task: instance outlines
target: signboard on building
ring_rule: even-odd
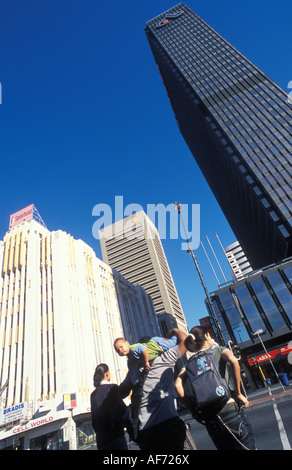
[[[44,401],[40,401],[39,404],[39,411],[40,413],[50,411],[52,407],[52,403],[51,400],[46,400]]]
[[[64,395],[64,410],[68,410],[69,409],[75,408],[77,405],[76,393],[72,394],[68,394]]]
[[[209,333],[212,338],[216,338],[214,337],[216,336],[214,330],[212,326],[211,321],[209,316],[204,317],[199,319],[200,325],[208,330],[207,332]]]
[[[0,426],[4,426],[10,423],[26,418],[27,414],[27,402],[26,402],[15,405],[14,405],[0,411]]]
[[[32,219],[33,217],[33,203],[25,208],[11,215],[10,218],[9,229],[10,229],[24,222]]]
[[[276,349],[272,351],[268,351],[268,354],[265,353],[261,355],[255,356],[253,357],[248,359],[249,365],[252,366],[256,364],[260,364],[274,358],[289,354],[292,350],[292,344],[289,343],[288,346],[278,349]]]

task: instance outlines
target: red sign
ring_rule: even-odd
[[[14,428],[12,432],[15,434],[20,433],[45,424],[52,422],[55,419],[53,418],[55,417],[51,416],[47,418],[42,418],[38,420],[35,420],[23,426]]]
[[[208,330],[207,332],[209,333],[212,338],[215,338],[215,334],[211,323],[210,318],[211,317],[207,316],[200,319],[199,318],[200,325]]]
[[[24,222],[32,219],[33,217],[33,203],[25,208],[11,215],[10,218],[9,229],[10,229]]]
[[[156,28],[160,28],[170,22],[168,21],[174,19],[175,19],[181,16],[184,12],[185,11],[181,10],[175,13],[165,15],[165,18],[156,25]]]
[[[290,354],[288,353],[292,352],[292,344],[288,344],[286,347],[280,348],[281,353],[284,354]]]
[[[252,365],[260,364],[276,357],[279,356],[285,355],[292,351],[292,345],[288,345],[288,346],[268,352],[268,354],[265,353],[261,355],[252,357],[248,359],[249,365],[254,366]]]

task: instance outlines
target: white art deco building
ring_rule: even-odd
[[[113,349],[114,338],[124,336],[131,342],[137,341],[140,336],[161,334],[151,299],[140,286],[135,286],[97,258],[93,250],[85,243],[60,230],[50,232],[45,226],[33,205],[12,216],[9,229],[0,245],[0,394],[0,448],[9,449],[17,444],[19,448],[29,449],[60,448],[74,449],[92,439],[90,427],[90,394],[93,390],[93,374],[97,364],[104,362],[109,365],[114,383],[121,383],[127,371],[126,358],[120,358]]]

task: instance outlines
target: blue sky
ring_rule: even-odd
[[[131,203],[139,204],[146,210],[148,204],[170,204],[176,201],[189,205],[200,204],[200,228],[201,238],[217,272],[220,282],[224,282],[206,240],[208,236],[228,279],[232,278],[225,257],[215,235],[216,231],[224,247],[234,242],[235,237],[179,132],[144,32],[145,22],[179,2],[164,0],[114,0],[107,2],[92,0],[0,0],[0,80],[2,87],[0,139],[1,171],[0,200],[0,236],[2,240],[8,228],[10,214],[32,203],[36,206],[50,231],[61,229],[89,244],[101,259],[99,241],[92,236],[92,226],[96,219],[92,215],[93,206],[100,203],[114,206],[115,196],[123,196],[125,206]],[[259,67],[286,91],[292,76],[290,61],[291,53],[291,3],[287,0],[278,2],[267,0],[189,0],[184,2]],[[165,251],[189,327],[198,323],[198,319],[206,315],[203,290],[191,259],[180,247],[181,240],[162,240]],[[217,289],[217,283],[203,251],[201,247],[195,252],[209,292]]]

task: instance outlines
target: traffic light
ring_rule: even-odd
[[[237,345],[233,345],[232,348],[233,353],[235,357],[239,360],[241,357],[241,353],[239,347]]]
[[[20,446],[20,442],[18,438],[16,438],[14,442],[13,449],[15,450],[19,450]]]
[[[241,353],[239,347],[236,345],[231,341],[229,341],[228,344],[229,348],[237,359],[240,360],[241,358]]]
[[[256,357],[252,357],[251,359],[254,365],[257,365],[257,361]]]

